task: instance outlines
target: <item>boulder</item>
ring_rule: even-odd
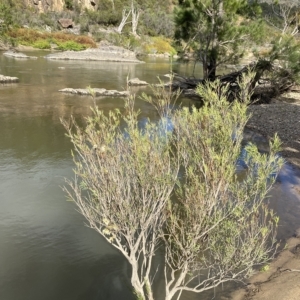
[[[16,77],[5,76],[0,74],[0,83],[15,83],[19,81],[20,80]]]
[[[62,28],[66,29],[69,28],[73,28],[74,24],[72,20],[70,19],[64,18],[64,19],[62,18],[58,20],[58,22]]]
[[[83,89],[64,88],[64,89],[59,90],[59,92],[75,94],[80,95],[89,95],[100,96],[119,97],[127,97],[129,94],[129,92],[127,91],[107,90],[103,88]]]

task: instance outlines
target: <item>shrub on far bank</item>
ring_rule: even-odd
[[[149,9],[144,12],[139,29],[145,34],[152,36],[157,36],[162,35],[168,37],[173,37],[174,33],[174,26],[173,15],[164,11],[160,10],[158,10],[154,11]]]
[[[171,55],[177,54],[176,50],[171,44],[172,40],[161,36],[159,37],[155,37],[143,36],[137,37],[129,33],[124,32],[124,34],[120,34],[112,31],[106,33],[104,32],[98,32],[94,34],[95,41],[100,42],[102,39],[114,45],[123,47],[136,53],[144,55],[151,54],[162,54],[167,53]]]
[[[174,55],[177,53],[175,49],[171,46],[171,40],[163,37],[151,37],[150,40],[145,43],[144,42],[143,49],[146,54],[158,54],[169,53],[170,55]]]
[[[38,40],[31,45],[35,48],[42,49],[51,49],[51,45],[49,41],[45,40],[41,40],[43,39],[39,40]]]
[[[73,50],[77,51],[82,50],[88,48],[95,48],[96,44],[93,39],[87,36],[79,36],[67,33],[61,32],[55,32],[53,33],[37,31],[32,29],[20,28],[8,31],[8,36],[14,39],[20,44],[30,46],[41,49],[51,49],[51,43],[57,44],[59,49],[64,50]]]
[[[76,51],[80,51],[86,49],[85,45],[77,43],[78,42],[72,41],[67,41],[65,42],[57,43],[58,45],[57,49],[65,51],[70,50]]]
[[[108,32],[95,32],[94,36],[95,42],[99,42],[103,40],[107,41],[107,42],[116,46],[119,46],[132,51],[138,52],[137,49],[140,49],[144,40],[143,36],[140,38],[133,35],[129,33],[120,34],[116,32],[110,31],[106,31]]]

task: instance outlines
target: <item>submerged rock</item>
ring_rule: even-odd
[[[69,93],[73,94],[84,95],[106,96],[117,97],[127,97],[129,94],[129,92],[127,91],[107,90],[103,88],[84,89],[82,89],[65,88],[60,90],[58,91],[60,92]]]
[[[44,57],[48,59],[59,60],[75,60],[98,61],[102,61],[121,62],[140,63],[144,63],[137,59],[135,53],[120,47],[114,46],[103,46],[99,48],[92,48],[81,51],[67,51],[49,54]]]
[[[15,83],[19,81],[19,78],[15,77],[5,76],[0,74],[0,83]]]
[[[138,78],[132,78],[134,79],[130,79],[128,82],[128,85],[133,86],[145,86],[149,84],[145,81],[143,81]]]
[[[10,50],[3,53],[3,55],[10,57],[11,57],[19,59],[37,59],[37,57],[35,56],[29,56],[23,53],[14,51],[15,50]]]

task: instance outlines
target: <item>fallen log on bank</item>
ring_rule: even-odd
[[[229,86],[228,99],[230,101],[239,97],[240,88],[239,83],[243,76],[251,72],[253,75],[252,79],[249,85],[249,90],[252,94],[252,100],[258,103],[268,103],[271,99],[288,91],[292,88],[295,82],[294,82],[292,74],[287,70],[275,65],[269,61],[263,60],[258,61],[250,64],[237,71],[232,72],[224,75],[219,76],[215,79],[220,80],[223,86],[227,85]],[[178,75],[174,75],[171,84],[173,89],[180,89],[185,96],[190,97],[197,97],[196,89],[199,84],[205,84],[208,80],[193,78],[195,77],[185,77]]]

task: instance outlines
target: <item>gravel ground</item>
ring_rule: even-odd
[[[275,187],[274,193],[278,198],[283,197],[283,203],[287,196],[286,191],[289,190],[288,195],[294,196],[284,204],[285,209],[284,212],[290,216],[293,223],[291,211],[297,211],[299,205],[300,193],[299,185],[300,157],[300,93],[293,93],[289,93],[280,98],[273,101],[269,104],[263,105],[250,105],[248,111],[252,115],[247,125],[252,131],[260,133],[264,136],[270,138],[277,132],[282,142],[282,156],[289,162],[296,166],[293,170],[298,172],[296,178],[294,174],[293,180],[285,182],[285,189],[282,190]],[[228,298],[223,298],[229,300],[300,300],[300,227],[294,236],[286,241],[287,246],[274,261],[269,264],[269,269],[265,272],[259,272],[250,279],[246,288],[237,290]],[[288,207],[291,203],[293,207]]]
[[[248,122],[247,127],[256,131],[269,138],[273,136],[276,132],[282,141],[282,156],[295,165],[300,167],[300,93],[287,93],[279,99],[273,100],[270,104],[258,105],[253,105],[249,106],[248,110],[251,116]]]

